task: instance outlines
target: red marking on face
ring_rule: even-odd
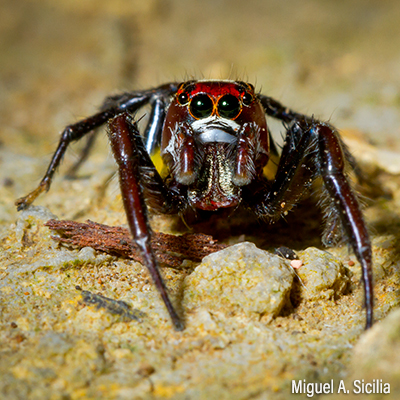
[[[176,95],[176,101],[181,106],[185,106],[194,119],[199,119],[214,115],[234,120],[240,115],[244,106],[249,107],[253,102],[255,97],[254,88],[252,85],[243,82],[227,81],[189,81],[180,86]]]
[[[238,82],[230,81],[199,81],[195,82],[187,82],[181,85],[177,92],[177,96],[182,93],[186,92],[193,96],[199,93],[206,93],[214,97],[214,98],[218,98],[225,94],[231,94],[239,98],[243,95],[246,90],[251,92],[254,96],[254,88],[250,84]]]

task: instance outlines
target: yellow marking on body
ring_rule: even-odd
[[[269,180],[274,180],[277,172],[277,169],[279,161],[279,157],[277,156],[272,155],[271,154],[270,159],[267,164],[263,169],[263,175]]]
[[[156,149],[158,150],[151,156],[151,160],[153,161],[154,165],[161,176],[163,176],[165,175],[166,167],[162,159],[160,149]]]

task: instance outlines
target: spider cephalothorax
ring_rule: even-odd
[[[241,187],[250,183],[256,175],[261,173],[268,160],[269,150],[269,138],[263,109],[251,85],[240,82],[207,81],[209,82],[187,82],[180,86],[168,109],[163,129],[161,151],[164,161],[171,171],[172,179],[178,184],[187,186],[188,194],[188,202],[191,207],[212,211],[221,208],[238,206],[240,199]]]
[[[89,132],[108,122],[110,144],[119,168],[121,192],[131,233],[163,299],[176,329],[182,329],[183,325],[170,301],[150,245],[151,230],[146,213],[148,204],[155,212],[184,214],[187,209],[213,211],[223,208],[235,208],[240,205],[251,210],[260,218],[274,220],[287,213],[319,177],[323,178],[322,197],[327,208],[325,239],[328,245],[340,227],[362,266],[367,314],[366,328],[372,325],[373,294],[372,289],[372,258],[370,241],[357,198],[347,177],[347,169],[356,167],[355,161],[344,146],[338,133],[333,126],[290,110],[271,98],[255,92],[252,85],[238,81],[212,81],[208,80],[166,84],[154,89],[126,93],[108,98],[99,113],[65,128],[47,171],[39,186],[33,192],[17,201],[18,210],[28,207],[40,193],[49,189],[53,175],[70,142],[79,139]],[[275,176],[272,180],[263,174],[271,152],[278,156],[268,129],[265,114],[278,119],[284,123],[286,134]],[[141,136],[131,114],[149,103],[151,110],[147,127]],[[159,147],[167,170],[162,178],[149,157]]]

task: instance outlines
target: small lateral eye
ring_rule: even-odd
[[[189,96],[187,92],[181,92],[183,93],[179,94],[177,99],[179,104],[182,105],[187,104],[189,100]]]
[[[244,105],[250,105],[253,100],[253,97],[247,92],[246,91],[242,97],[242,101]]]
[[[222,96],[219,101],[218,104],[218,113],[220,116],[232,119],[236,118],[239,114],[241,110],[241,106],[239,101],[238,98],[232,95],[228,94]]]
[[[213,111],[213,102],[209,96],[205,94],[199,94],[195,96],[191,99],[190,106],[190,111],[194,118],[203,118],[207,117],[211,115]]]

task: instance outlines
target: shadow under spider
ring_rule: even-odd
[[[297,205],[284,219],[282,218],[274,223],[270,223],[257,218],[252,212],[242,209],[232,212],[232,210],[221,209],[214,212],[207,212],[197,211],[197,220],[190,217],[184,219],[192,232],[210,235],[220,243],[233,244],[245,241],[249,241],[255,243],[257,247],[266,250],[272,250],[278,247],[284,246],[294,249],[300,250],[311,246],[320,247],[324,247],[321,241],[323,221],[321,212],[317,206],[316,201],[310,198]],[[181,219],[177,219],[174,228],[179,232],[184,232],[189,229]]]

